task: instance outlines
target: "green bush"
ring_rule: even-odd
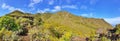
[[[107,37],[103,37],[102,36],[101,41],[110,41],[110,39],[105,38]]]
[[[118,34],[120,34],[120,24],[117,24],[115,28],[117,29],[115,33]]]
[[[54,37],[60,38],[62,34],[58,32],[58,31],[53,28],[50,28],[50,31],[56,36]]]
[[[14,31],[18,30],[19,26],[15,23],[14,19],[12,19],[12,18],[8,16],[4,16],[0,18],[0,30],[4,27],[8,30]]]

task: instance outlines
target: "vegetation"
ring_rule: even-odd
[[[2,41],[6,40],[4,41],[16,41],[14,40],[21,41],[97,41],[95,40],[104,41],[108,41],[112,40],[112,38],[108,38],[109,35],[108,34],[112,35],[109,37],[112,37],[113,33],[107,33],[110,31],[107,29],[117,30],[114,33],[119,35],[120,33],[120,29],[119,25],[116,25],[116,28],[113,28],[111,25],[104,21],[104,19],[88,18],[84,18],[86,17],[72,15],[72,14],[65,11],[62,11],[54,13],[40,13],[34,14],[19,12],[21,11],[15,10],[17,11],[14,11],[4,16],[0,17],[0,40]],[[120,39],[116,39],[119,40],[120,40]]]
[[[0,30],[3,28],[7,28],[5,29],[15,31],[19,29],[19,26],[13,21],[15,20],[8,16],[4,16],[0,18]]]
[[[116,26],[116,30],[117,28],[116,33],[116,34],[120,34],[120,24],[119,24],[117,25]]]

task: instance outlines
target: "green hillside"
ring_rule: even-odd
[[[1,17],[0,20],[0,38],[1,40],[5,40],[10,39],[10,41],[15,40],[29,41],[31,40],[46,41],[74,41],[74,40],[78,41],[76,40],[80,41],[78,40],[84,41],[86,37],[93,37],[97,35],[98,34],[102,34],[100,33],[106,34],[108,31],[108,29],[112,29],[113,27],[103,19],[95,18],[90,18],[79,16],[77,16],[65,11],[61,11],[54,13],[48,13],[50,12],[43,13],[39,13],[33,14],[20,12],[20,11],[17,10],[12,12],[8,14],[5,14],[7,15]],[[8,21],[4,21],[8,19],[9,19]],[[6,24],[7,25],[2,25],[2,24]],[[10,23],[12,22],[13,24]],[[14,29],[16,30],[13,30]],[[9,34],[6,34],[7,33]]]

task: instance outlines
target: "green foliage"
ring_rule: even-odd
[[[101,41],[110,41],[112,40],[105,38],[107,37],[103,37],[102,36]]]
[[[63,35],[62,34],[58,32],[58,31],[53,28],[50,28],[50,30],[55,36],[55,37],[59,38]]]
[[[13,18],[12,20],[12,18],[8,16],[4,16],[0,18],[0,30],[4,27],[9,30],[15,31],[19,29],[19,27],[15,22]]]
[[[61,36],[60,41],[70,41],[72,36],[72,32],[65,32],[63,36],[62,34],[62,38]]]
[[[31,21],[29,19],[25,18],[18,18],[20,19],[16,19],[16,23],[20,25],[24,24],[25,23],[30,23]]]
[[[42,17],[35,17],[34,21],[34,25],[41,25],[43,22],[41,18]]]
[[[20,38],[16,35],[16,32],[10,31],[4,28],[3,27],[0,31],[0,39],[7,41],[7,40],[12,41]]]
[[[116,34],[120,34],[120,24],[118,24],[118,26],[117,24],[115,28],[118,29],[116,30]]]
[[[97,35],[95,31],[91,31],[91,34],[89,34],[90,36],[89,35],[90,39],[90,40],[95,41],[96,38],[95,38]]]

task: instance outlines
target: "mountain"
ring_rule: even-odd
[[[113,27],[103,19],[91,18],[87,18],[79,16],[76,16],[71,14],[67,12],[58,12],[52,15],[46,20],[45,19],[45,23],[48,23],[54,25],[53,23],[60,25],[63,25],[69,27],[69,29],[72,29],[70,30],[74,32],[72,33],[79,32],[79,34],[83,34],[80,36],[86,35],[84,34],[91,34],[92,31],[97,31],[98,29],[102,29],[102,31],[106,32],[108,28],[109,29]],[[89,35],[85,36],[87,37]],[[98,31],[98,33],[99,33],[99,32]]]
[[[79,16],[77,16],[65,11],[61,11],[54,13],[48,13],[50,12],[42,13],[32,14],[28,13],[24,13],[20,11],[16,10],[4,16],[9,16],[13,18],[14,18],[15,22],[22,28],[24,28],[28,29],[28,36],[31,35],[37,34],[36,36],[36,38],[39,34],[43,36],[40,37],[45,37],[47,35],[50,39],[51,40],[55,40],[53,39],[60,40],[58,39],[62,40],[64,38],[69,39],[71,37],[77,36],[78,37],[84,38],[93,36],[100,33],[105,33],[109,30],[107,29],[112,29],[113,27],[103,19],[97,18],[90,18]],[[65,38],[68,37],[69,37],[69,38]]]

